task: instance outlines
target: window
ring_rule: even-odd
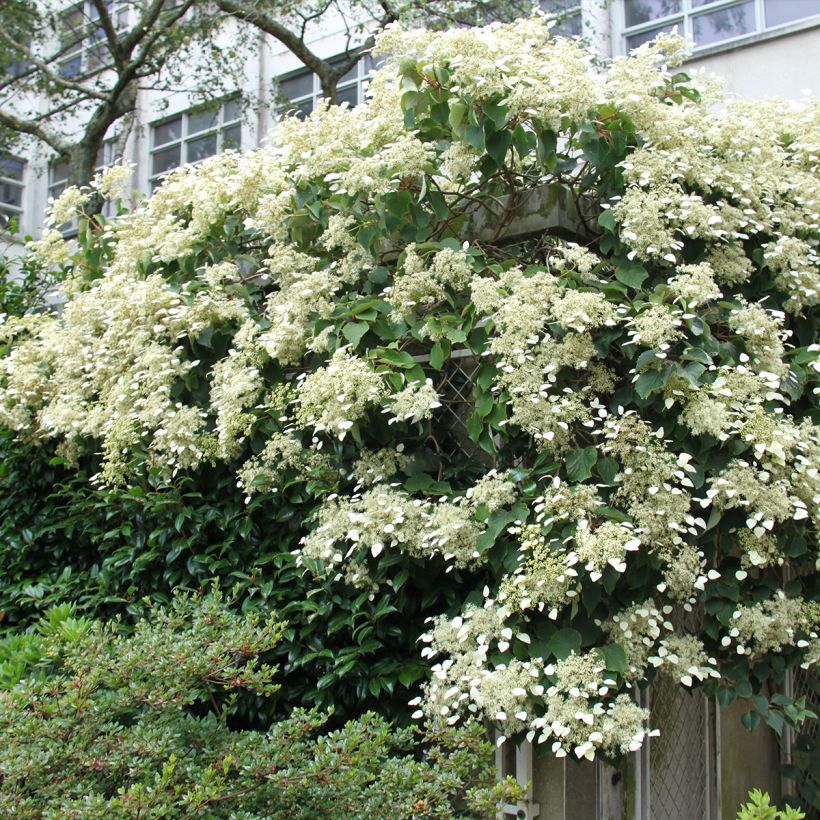
[[[547,15],[557,20],[556,24],[552,29],[552,33],[568,36],[580,36],[582,33],[581,0],[540,0],[539,7]]]
[[[56,199],[68,185],[68,180],[71,174],[71,165],[66,161],[55,161],[49,167],[49,180],[48,193],[50,199]],[[95,166],[95,171],[99,173],[115,163],[121,157],[117,156],[117,141],[112,139],[104,142],[98,150]],[[116,215],[116,206],[114,202],[106,201],[103,206],[102,212],[105,217],[110,218]],[[77,224],[76,219],[59,226],[59,230],[66,234],[71,234],[77,230]]]
[[[280,97],[284,100],[279,110],[283,113],[289,111],[302,118],[312,112],[322,95],[321,85],[317,74],[307,69],[280,78],[278,83]],[[364,92],[368,78],[385,63],[383,58],[374,58],[368,52],[345,74],[337,82],[337,99],[338,103],[347,102],[353,107],[364,101]],[[331,60],[331,65],[338,66],[344,61],[344,56]]]
[[[815,17],[820,21],[820,0],[622,0],[624,50],[630,50],[655,37],[658,33],[670,31],[676,26],[679,32],[693,41],[696,49],[704,48]]]
[[[239,150],[241,146],[241,100],[237,97],[222,102],[218,108],[199,109],[186,112],[152,125],[151,130],[151,182],[154,189],[158,186],[162,176],[170,170],[183,164],[198,162],[208,157],[229,149]]]
[[[23,213],[23,198],[25,165],[24,161],[10,156],[0,155],[0,232],[5,231],[12,219],[16,219],[18,227]]]
[[[58,66],[59,73],[66,78],[72,78],[101,69],[105,64],[108,51],[105,32],[100,23],[99,9],[89,0],[72,6],[61,14],[59,32],[60,58]],[[107,0],[106,5],[114,25],[118,30],[128,26],[128,9],[123,3],[114,4],[114,0]]]

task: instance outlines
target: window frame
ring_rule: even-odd
[[[175,169],[189,165],[195,165],[211,156],[215,156],[227,150],[241,150],[242,142],[242,116],[241,95],[236,94],[222,99],[217,108],[213,110],[214,119],[210,126],[194,131],[189,130],[191,119],[209,111],[207,107],[197,106],[150,123],[149,148],[149,182],[153,191],[157,188],[166,175]],[[212,153],[190,161],[186,158],[188,145],[209,136],[216,136],[216,150]],[[154,159],[156,155],[175,147],[179,147],[179,163],[172,165],[159,172],[154,172]],[[156,137],[158,129],[177,120],[180,122],[178,137],[157,144]],[[225,133],[239,127],[239,139],[236,145],[225,146]],[[226,119],[226,107],[232,103],[237,103],[236,116],[231,119]]]
[[[17,218],[17,233],[22,232],[25,209],[25,192],[28,168],[28,162],[22,158],[9,154],[0,155],[0,160],[9,160],[21,163],[20,179],[7,176],[0,167],[0,184],[10,185],[20,190],[20,206],[0,202],[0,234],[6,235],[10,233],[8,229],[11,219]]]
[[[313,81],[312,90],[308,93],[293,97],[285,97],[287,104],[276,104],[276,116],[280,117],[294,111],[300,111],[306,116],[314,110],[319,100],[323,97],[320,80],[317,74],[307,67],[303,67],[294,71],[288,72],[277,77],[277,87],[281,89],[281,83],[290,81],[302,77],[311,76]],[[337,87],[337,94],[352,88],[357,88],[357,106],[364,102],[367,83],[383,62],[376,59],[368,50],[359,54],[355,67],[355,77],[344,82],[340,81]],[[330,64],[345,59],[345,54],[329,59]],[[310,109],[306,111],[302,106],[308,102],[312,103]]]
[[[105,61],[95,56],[101,42],[105,42],[105,34],[97,23],[100,16],[91,0],[81,0],[68,6],[59,13],[60,29],[57,34],[61,49],[65,48],[67,52],[61,53],[57,63],[57,73],[62,77],[69,80],[91,75],[103,71],[106,67]],[[129,5],[122,0],[108,0],[109,15],[117,32],[128,26]],[[63,46],[63,40],[69,30],[64,34],[62,27],[70,15],[79,12],[81,22],[70,31],[75,40]],[[67,65],[77,62],[76,69],[66,70]]]
[[[669,27],[678,26],[678,32],[690,42],[694,42],[693,25],[695,18],[751,2],[754,25],[753,30],[701,45],[694,44],[691,57],[696,58],[750,43],[772,38],[820,25],[820,12],[770,26],[766,24],[766,0],[704,0],[703,5],[693,6],[693,0],[680,0],[681,7],[680,11],[654,18],[642,23],[628,26],[626,19],[626,8],[628,0],[619,0],[613,10],[618,52],[625,55],[638,46],[628,44],[628,38]]]
[[[70,167],[68,163],[51,161],[48,167],[48,179],[47,190],[49,202],[53,201],[66,189]],[[100,173],[118,162],[122,157],[117,154],[118,139],[105,139],[99,148],[95,165],[95,173]],[[76,218],[57,227],[67,237],[75,235],[78,229],[78,223]],[[116,215],[116,203],[111,201],[104,201],[101,213],[107,218],[111,218]],[[54,179],[55,169],[66,167],[68,175],[58,180]]]
[[[567,7],[559,11],[553,11],[546,8],[548,0],[542,0],[537,5],[548,18],[556,19],[557,23],[551,30],[555,34],[566,36],[583,36],[583,0],[573,0],[573,2],[568,3]],[[574,32],[566,28],[571,21],[575,21],[572,27],[578,30]]]

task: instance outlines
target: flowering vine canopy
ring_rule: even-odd
[[[230,152],[172,173],[150,201],[93,232],[82,219],[78,246],[69,245],[54,226],[33,249],[45,263],[65,266],[68,300],[61,315],[5,320],[0,365],[0,423],[71,461],[102,453],[98,482],[123,485],[148,466],[170,477],[209,465],[227,465],[248,497],[289,498],[299,513],[301,565],[358,594],[398,591],[412,566],[457,591],[461,605],[428,623],[421,651],[432,667],[418,710],[453,724],[472,714],[497,724],[505,735],[525,735],[560,755],[613,756],[638,749],[651,728],[636,689],[662,674],[717,695],[721,703],[752,696],[748,726],[763,715],[775,729],[800,719],[804,704],[760,695],[792,665],[818,660],[817,530],[820,519],[817,316],[820,113],[817,103],[725,102],[710,82],[699,89],[673,67],[683,56],[681,40],[665,35],[601,70],[577,41],[554,37],[538,17],[509,24],[436,33],[389,28],[377,43],[390,62],[372,79],[369,102],[357,108],[323,107],[304,120],[284,118],[268,147],[242,155]],[[87,192],[73,190],[53,204],[52,227],[81,210]],[[562,218],[534,226],[521,216],[535,200],[552,202]],[[113,195],[124,172],[97,181],[98,194]]]

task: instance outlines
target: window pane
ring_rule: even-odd
[[[582,17],[580,11],[572,14],[561,16],[558,20],[557,24],[552,29],[553,33],[568,36],[580,36],[582,33]]]
[[[77,55],[77,56],[68,60],[64,61],[59,64],[59,74],[63,77],[69,79],[76,77],[81,74],[82,68],[82,60],[81,55]]]
[[[357,79],[358,75],[358,63],[354,63],[354,65],[338,80],[338,84],[343,84]],[[346,60],[341,58],[329,62],[333,69],[340,68]]]
[[[811,16],[820,14],[820,0],[765,0],[765,26],[772,27]]]
[[[17,207],[21,207],[22,201],[22,186],[7,182],[0,182],[0,203]]]
[[[56,162],[50,166],[50,184],[61,183],[66,181],[70,174],[70,165],[66,162]]]
[[[227,123],[240,119],[241,115],[241,102],[239,98],[228,100],[223,103],[223,122]]]
[[[358,85],[354,85],[341,89],[337,89],[337,103],[341,104],[341,103],[345,102],[349,103],[352,108],[358,105]]]
[[[282,112],[300,119],[305,119],[313,110],[314,106],[314,102],[312,98],[310,98],[299,103],[283,107]]]
[[[152,154],[152,175],[160,174],[179,165],[181,152],[179,144],[172,147]]]
[[[739,5],[700,15],[693,18],[693,33],[696,46],[704,46],[755,31],[754,0],[748,0]]]
[[[644,43],[651,41],[657,34],[671,31],[677,23],[672,23],[655,28],[636,34],[626,37],[627,51],[636,48]]]
[[[69,10],[61,15],[60,22],[60,45],[61,49],[66,49],[80,46],[84,34],[85,20],[82,5]]]
[[[25,162],[11,157],[0,157],[0,176],[17,180],[22,180]]]
[[[181,139],[181,130],[182,118],[178,117],[174,119],[153,127],[153,142],[154,146],[161,145]]]
[[[365,55],[365,73],[369,74],[383,67],[387,61],[387,57],[383,55],[374,56],[369,53]]]
[[[681,0],[626,0],[625,4],[626,22],[627,27],[641,24],[673,14],[679,13],[681,9]]]
[[[240,150],[241,146],[241,125],[235,125],[222,130],[222,150]]]
[[[187,134],[194,134],[213,129],[217,127],[218,121],[218,111],[214,110],[207,110],[187,114]]]
[[[89,15],[90,19],[95,20],[99,19],[100,15],[98,10],[94,3],[89,3]],[[106,8],[110,15],[112,8],[113,4],[111,0],[108,0],[105,4]]]
[[[106,44],[99,43],[95,45],[87,47],[86,52],[86,71],[93,71],[107,64],[109,59]]]
[[[279,80],[279,90],[281,95],[290,100],[296,99],[313,94],[313,73],[308,71],[293,76],[288,78]]]
[[[558,14],[574,8],[579,5],[580,0],[541,0],[538,4],[541,10],[548,14]]]
[[[217,153],[217,134],[211,134],[191,140],[186,141],[186,162],[196,162]]]

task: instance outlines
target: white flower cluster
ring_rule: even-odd
[[[312,427],[317,432],[327,430],[342,440],[357,421],[361,419],[370,407],[379,402],[385,391],[385,386],[381,377],[367,362],[341,347],[333,354],[327,365],[309,374],[301,373],[298,391],[297,420],[303,425]]]
[[[403,420],[419,421],[423,419],[427,419],[432,416],[433,410],[441,406],[439,399],[431,379],[427,379],[424,384],[412,383],[399,392],[392,395],[390,406],[384,410],[393,416],[391,422]]]
[[[416,557],[425,558],[438,554],[453,566],[464,567],[475,563],[479,557],[475,542],[482,531],[468,508],[449,501],[428,502],[411,497],[401,490],[377,483],[373,488],[347,498],[332,496],[319,507],[316,526],[302,540],[300,557],[322,562],[329,567],[339,566],[352,557],[357,561],[368,555],[375,559],[386,549],[399,550]]]
[[[472,277],[473,270],[468,256],[463,252],[445,248],[436,253],[429,265],[417,252],[415,245],[411,244],[405,250],[404,266],[398,270],[394,283],[388,292],[389,298],[397,317],[410,316],[424,308],[446,300],[449,293],[458,293],[466,289]]]
[[[536,17],[511,24],[441,32],[386,30],[378,44],[394,66],[374,76],[366,103],[355,108],[321,105],[305,121],[285,118],[269,146],[241,155],[230,151],[172,173],[146,204],[104,227],[101,279],[84,282],[82,254],[55,229],[83,208],[89,192],[69,188],[52,206],[48,229],[32,248],[43,265],[73,265],[65,289],[72,292],[63,316],[1,326],[11,351],[0,360],[0,422],[33,442],[54,441],[66,459],[102,453],[100,481],[125,483],[149,463],[166,477],[219,459],[247,494],[282,492],[290,480],[328,479],[341,489],[306,503],[301,562],[322,564],[346,583],[376,591],[391,550],[450,569],[473,569],[497,555],[488,533],[509,549],[482,606],[434,622],[424,656],[437,659],[423,708],[451,722],[473,713],[579,758],[635,750],[645,738],[645,714],[625,692],[624,680],[639,682],[652,665],[688,686],[715,675],[715,664],[698,636],[672,629],[674,609],[687,611],[724,569],[705,545],[704,532],[720,530],[738,584],[787,562],[792,532],[820,527],[820,433],[813,420],[796,418],[820,370],[820,350],[803,337],[820,290],[820,189],[816,177],[820,105],[720,104],[720,95],[706,87],[702,103],[673,98],[670,70],[683,57],[681,40],[665,34],[597,73],[579,43],[551,36],[547,23]],[[498,214],[532,188],[568,190],[565,174],[551,173],[541,151],[555,136],[562,167],[581,159],[581,134],[607,142],[627,119],[636,132],[624,152],[622,195],[601,203],[603,234],[583,247],[550,234],[511,245],[469,236],[471,214]],[[478,420],[503,442],[498,467],[464,491],[457,490],[436,430],[453,343],[481,355],[480,396],[500,404]],[[649,588],[603,615],[598,637],[625,650],[626,672],[608,676],[601,647],[549,664],[529,649],[533,623],[550,634],[585,605],[586,585],[621,583],[633,563],[652,570]],[[797,644],[809,661],[817,656],[816,613],[807,602],[783,594],[759,604],[740,603],[723,647],[754,658]],[[467,137],[481,120],[516,135],[505,156],[510,166],[481,186],[487,162]],[[445,86],[450,110],[435,138],[405,124],[409,100]],[[100,196],[115,197],[127,178],[121,165],[93,182]],[[405,371],[365,345],[375,338],[412,360]],[[418,497],[401,482],[417,475],[443,497]],[[415,355],[432,339],[444,360],[438,368]],[[538,150],[521,151],[521,134],[539,139]],[[761,280],[768,299],[752,301]],[[814,543],[804,561],[820,564]],[[518,500],[537,495],[528,512]]]
[[[722,638],[722,645],[727,646],[734,644],[737,654],[749,656],[753,659],[771,651],[777,652],[788,646],[795,644],[799,630],[810,633],[818,629],[818,617],[820,613],[816,604],[808,604],[799,598],[789,598],[781,589],[774,597],[755,604],[740,606],[733,615],[732,626],[728,634]]]
[[[518,496],[515,483],[505,474],[499,475],[496,470],[490,470],[477,484],[467,490],[465,497],[467,501],[476,508],[483,506],[491,514],[503,507],[508,507],[514,504]]]

